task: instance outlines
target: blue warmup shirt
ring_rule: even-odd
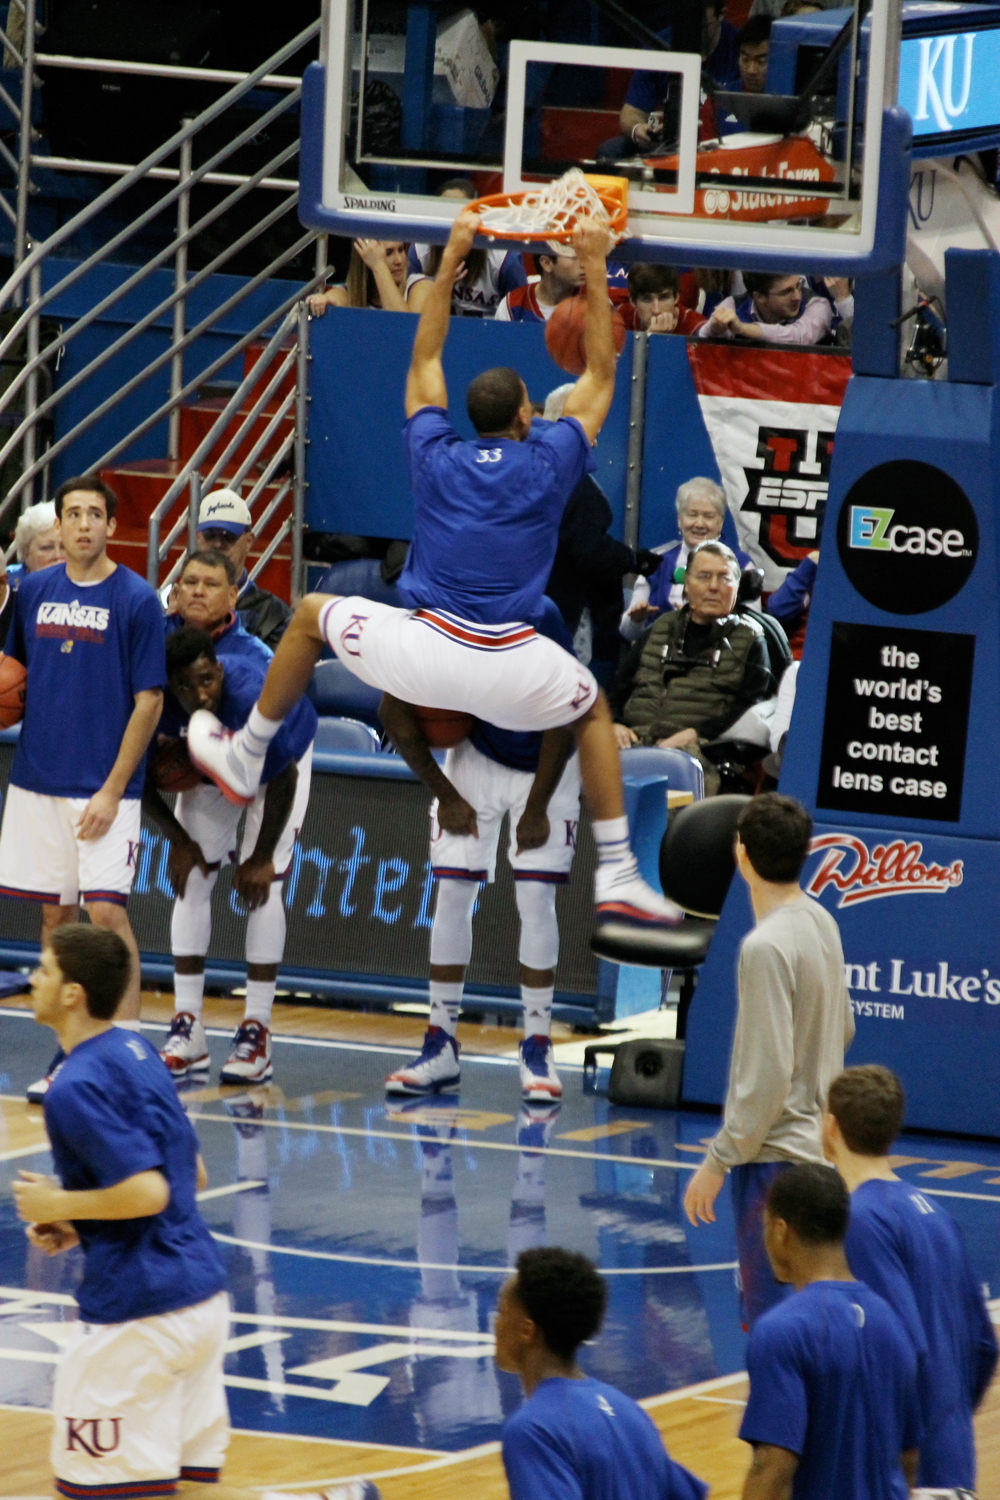
[[[989,1386],[998,1358],[997,1340],[958,1225],[950,1215],[904,1181],[873,1180],[862,1184],[853,1192],[845,1250],[852,1272],[886,1300],[899,1317],[920,1354],[918,1385],[924,1430],[918,1480],[921,1487],[974,1489],[976,1464],[972,1413]]]
[[[750,1393],[739,1435],[745,1442],[778,1446],[800,1456],[792,1488],[793,1500],[908,1500],[909,1491],[900,1462],[900,1453],[918,1447],[922,1436],[916,1381],[917,1355],[905,1330],[885,1301],[861,1282],[819,1281],[766,1311],[751,1330],[747,1353]]]
[[[266,663],[244,658],[222,657],[220,663],[224,669],[222,695],[216,714],[224,728],[234,731],[244,726],[259,696],[266,672]],[[315,709],[308,698],[302,698],[287,715],[281,728],[272,740],[265,757],[261,780],[263,785],[279,776],[291,761],[299,761],[315,737],[318,719]],[[186,738],[189,717],[168,689],[157,733],[173,738]]]
[[[81,1321],[98,1324],[125,1322],[196,1305],[225,1288],[224,1264],[195,1203],[197,1142],[192,1126],[178,1101],[175,1083],[153,1047],[140,1035],[113,1027],[75,1046],[60,1068],[44,1098],[44,1116],[57,1176],[66,1191],[84,1191],[111,1187],[140,1172],[157,1169],[168,1181],[171,1199],[162,1213],[137,1219],[74,1221],[84,1252],[84,1278],[76,1293]]]
[[[511,1500],[702,1500],[709,1487],[669,1458],[657,1429],[641,1407],[614,1387],[589,1378],[577,1380],[556,1377],[544,1380],[503,1426],[502,1455]]]
[[[468,738],[475,748],[490,759],[508,768],[533,774],[537,769],[542,738],[542,732],[520,732],[506,730],[476,719]],[[543,596],[541,613],[533,620],[537,633],[551,639],[572,655],[572,639],[557,607],[548,596]]]
[[[102,582],[84,587],[68,579],[64,563],[22,576],[16,595],[14,617],[6,650],[28,669],[26,707],[10,778],[12,784],[43,795],[87,799],[100,789],[114,765],[138,692],[165,687],[163,615],[156,594],[142,578],[121,564]],[[124,792],[126,798],[140,798],[146,764],[143,756]]]
[[[273,651],[263,641],[249,633],[242,624],[238,614],[233,612],[229,622],[217,635],[212,636],[213,646],[217,657],[236,657],[263,664],[265,668],[273,656]],[[165,623],[166,637],[172,635],[185,624],[179,614],[167,616]]]
[[[432,607],[448,610],[465,620],[486,624],[535,622],[555,556],[559,525],[569,497],[584,474],[594,467],[590,446],[582,427],[573,417],[546,425],[547,431],[524,442],[508,439],[463,440],[449,423],[444,409],[425,406],[409,419],[403,428],[414,504],[414,535],[398,588],[408,608]]]

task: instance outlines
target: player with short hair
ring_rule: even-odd
[[[156,595],[142,577],[107,557],[107,543],[114,536],[117,496],[99,477],[87,475],[61,484],[54,499],[66,561],[22,576],[6,650],[27,669],[25,713],[13,763],[0,834],[0,894],[41,903],[42,947],[58,925],[77,922],[81,901],[93,923],[119,933],[132,955],[132,974],[123,996],[119,1023],[139,1029],[139,953],[125,912],[140,844],[140,803],[146,751],[160,715],[165,677],[163,620]],[[28,1091],[37,1102],[45,1092],[46,1079]]]
[[[317,716],[308,698],[298,703],[270,745],[263,769],[261,786],[247,812],[238,866],[234,869],[233,889],[249,908],[246,941],[247,971],[246,1008],[218,1081],[224,1084],[260,1084],[272,1078],[270,1020],[286,933],[283,882],[290,868],[293,848],[307,811]],[[205,959],[211,936],[211,897],[223,859],[235,861],[242,806],[229,802],[215,786],[205,783],[180,792],[172,814],[153,785],[147,780],[142,807],[169,840],[168,873],[175,893],[170,940],[175,970],[175,1011],[169,1036],[160,1054],[175,1079],[206,1072],[211,1064],[202,1019]],[[182,740],[190,714],[208,708],[230,729],[243,725],[264,680],[263,662],[218,654],[208,633],[184,626],[167,639],[166,660],[169,691],[158,733],[163,740]]]
[[[496,1362],[500,1370],[518,1375],[526,1400],[503,1427],[502,1454],[511,1500],[703,1500],[708,1486],[669,1458],[658,1430],[638,1405],[615,1388],[584,1375],[574,1359],[580,1346],[599,1332],[607,1302],[604,1280],[586,1257],[560,1248],[531,1248],[518,1255],[515,1273],[500,1290],[495,1326]]]
[[[873,1064],[844,1070],[831,1084],[823,1125],[824,1149],[852,1195],[845,1250],[852,1272],[890,1303],[919,1352],[918,1386],[924,1429],[918,1474],[921,1488],[975,1490],[976,1461],[973,1414],[989,1387],[999,1358],[996,1335],[960,1229],[949,1213],[911,1184],[897,1178],[890,1165],[889,1150],[903,1123],[905,1100],[901,1082],[889,1069]]]
[[[832,916],[800,887],[799,876],[810,847],[812,824],[808,812],[794,799],[767,792],[752,799],[739,818],[735,848],[737,867],[749,888],[756,926],[742,939],[738,971],[738,1005],[723,1123],[685,1192],[684,1209],[691,1223],[714,1222],[713,1204],[729,1173],[734,1207],[744,1321],[747,1328],[786,1293],[772,1275],[762,1238],[762,1208],[775,1178],[793,1162],[823,1162],[822,1109],[830,1083],[843,1069],[844,1049],[854,1037],[855,1022],[844,978],[844,960],[839,930]]]
[[[575,848],[580,809],[580,779],[570,733],[514,734],[477,721],[468,739],[448,751],[443,774],[475,811],[477,834],[462,836],[445,831],[438,820],[436,803],[431,808],[431,863],[437,894],[430,944],[430,1017],[422,1051],[416,1059],[388,1076],[385,1087],[390,1094],[419,1094],[457,1088],[460,1081],[457,1023],[473,941],[472,918],[481,883],[493,880],[501,827],[505,814],[510,824],[509,854],[520,921],[520,979],[525,1034],[519,1048],[521,1090],[525,1101],[550,1102],[562,1098],[562,1086],[554,1064],[550,1032],[559,936],[555,900],[557,886],[567,883]],[[432,759],[411,708],[385,696],[380,712],[387,732],[412,766],[420,754]],[[547,600],[546,616],[539,628],[553,639],[572,644],[556,608]]]
[[[527,442],[533,414],[527,391],[515,371],[487,371],[471,383],[467,400],[479,437],[465,443],[446,420],[447,393],[440,359],[448,328],[451,289],[480,222],[466,210],[456,220],[417,329],[406,391],[406,439],[415,503],[415,532],[399,587],[409,607],[404,611],[356,597],[308,596],[299,606],[268,673],[260,700],[240,734],[228,735],[204,713],[192,719],[188,745],[198,766],[237,796],[253,797],[266,747],[285,715],[306,689],[324,643],[360,678],[403,702],[467,712],[507,730],[536,731],[572,726],[579,754],[581,777],[592,815],[599,860],[595,892],[599,917],[674,925],[682,914],[643,882],[630,849],[611,714],[591,672],[533,628],[557,545],[559,523],[569,497],[592,462],[589,452],[609,410],[614,390],[615,356],[605,264],[607,232],[588,222],[578,222],[573,243],[586,273],[585,370],[567,399],[563,417],[543,435]],[[424,782],[439,800],[439,822],[450,833],[474,832],[473,811],[436,767]]]
[[[768,1500],[788,1496],[795,1500],[907,1500],[915,1475],[922,1432],[916,1383],[917,1359],[911,1342],[895,1313],[879,1295],[853,1277],[843,1250],[849,1212],[848,1191],[838,1174],[825,1165],[810,1163],[790,1167],[772,1183],[764,1215],[765,1244],[775,1278],[794,1289],[794,1294],[764,1314],[751,1330],[746,1359],[751,1389],[738,1436],[755,1449],[742,1500]]]
[[[80,1243],[84,1258],[83,1280],[76,1292],[80,1316],[60,1357],[53,1396],[52,1460],[56,1491],[75,1500],[90,1496],[153,1496],[173,1493],[179,1479],[210,1481],[217,1478],[228,1444],[229,1422],[222,1374],[230,1314],[223,1263],[195,1204],[195,1193],[206,1181],[193,1128],[177,1101],[175,1087],[149,1042],[110,1024],[131,977],[132,957],[118,933],[95,926],[63,925],[51,931],[30,982],[35,1021],[54,1029],[66,1056],[44,1099],[45,1122],[58,1180],[24,1170],[11,1190],[31,1243],[51,1256]]]

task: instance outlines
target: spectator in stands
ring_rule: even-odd
[[[631,266],[628,272],[629,301],[618,306],[618,310],[627,329],[655,333],[676,333],[687,336],[694,334],[705,320],[700,314],[679,304],[679,279],[675,268],[666,265],[638,263]]]
[[[751,94],[765,93],[772,21],[771,16],[751,16],[737,34],[738,56],[738,77],[732,85],[730,91]],[[749,128],[734,114],[728,114],[717,108],[716,113],[717,134],[721,137],[743,131]]]
[[[217,655],[248,657],[266,667],[273,653],[263,641],[247,632],[236,610],[238,573],[232,559],[221,550],[207,549],[194,554],[187,560],[174,590],[173,610],[166,623],[167,638],[185,625],[207,633],[212,641]]]
[[[683,603],[683,578],[678,582],[676,575],[685,571],[690,551],[705,541],[716,540],[720,537],[727,510],[725,493],[719,485],[706,477],[695,477],[678,487],[676,505],[681,540],[653,549],[662,557],[659,566],[645,578],[637,578],[628,604],[619,624],[620,634],[628,641],[635,641],[652,622],[652,618],[663,611],[680,609]],[[750,563],[749,557],[737,549],[736,555],[741,569]]]
[[[521,254],[500,250],[474,248],[466,258],[464,272],[454,283],[451,306],[451,316],[493,317],[500,302],[509,292],[526,284],[527,279]],[[419,312],[440,263],[443,249],[441,245],[412,244],[408,254],[406,291],[408,310]],[[476,186],[469,179],[453,178],[444,184],[438,197],[469,202],[478,196]]]
[[[499,321],[546,323],[559,302],[578,293],[584,285],[583,267],[570,245],[553,244],[546,253],[536,255],[536,263],[540,274],[537,283],[527,283],[512,290],[499,302],[494,317]]]
[[[702,763],[707,795],[717,792],[721,781],[714,765],[701,751],[701,743],[717,739],[749,708],[774,692],[764,634],[751,612],[734,613],[741,568],[731,548],[711,540],[692,550],[685,577],[685,603],[680,610],[667,610],[627,654],[609,697],[619,749],[640,745],[684,750]]]
[[[54,502],[48,501],[31,506],[22,513],[17,523],[14,536],[16,556],[25,573],[33,572],[65,560],[65,555],[56,515]]]
[[[644,69],[633,73],[619,117],[620,136],[603,143],[597,150],[597,160],[614,160],[645,153],[659,148],[663,130],[663,100],[670,75],[658,70]],[[702,57],[715,87],[729,90],[738,86],[739,78],[737,31],[724,18],[724,0],[704,0],[702,32]],[[669,47],[672,37],[672,28],[668,26],[657,33]]]
[[[833,9],[841,5],[842,0],[753,0],[749,14],[751,19],[762,17],[776,18],[780,16],[796,15],[812,10]]]
[[[720,303],[708,321],[699,328],[698,337],[731,338],[735,336],[754,341],[778,344],[814,345],[826,340],[831,333],[835,311],[840,314],[842,304],[833,304],[827,296],[814,292],[804,278],[795,274],[745,272],[743,278],[748,294],[738,304],[731,295]]]
[[[591,670],[605,688],[609,686],[617,669],[621,646],[617,631],[622,605],[622,578],[627,574],[656,570],[660,563],[660,555],[645,549],[636,551],[608,534],[614,516],[606,496],[591,474],[585,476],[568,500],[559,529],[557,550],[545,593],[554,602],[574,640],[575,654]],[[572,386],[572,382],[552,390],[544,406],[543,417],[546,422],[557,422]]]
[[[311,295],[307,300],[310,313],[316,317],[323,316],[327,306],[366,308],[400,311],[415,311],[420,310],[407,304],[407,261],[409,242],[386,242],[370,239],[354,240],[345,284],[332,286]]]
[[[779,621],[788,637],[793,657],[797,660],[801,658],[809,609],[820,552],[813,550],[794,569],[790,571],[780,586],[769,596],[766,606],[767,613]]]
[[[291,609],[282,600],[251,582],[245,566],[252,539],[250,511],[243,499],[231,489],[221,489],[204,498],[200,506],[196,537],[198,551],[221,551],[230,558],[237,572],[237,597],[235,609],[246,631],[264,642],[273,651],[281,637],[291,616]]]

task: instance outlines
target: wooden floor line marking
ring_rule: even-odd
[[[511,1266],[471,1265],[433,1263],[411,1260],[402,1260],[311,1250],[299,1247],[276,1245],[239,1238],[215,1231],[210,1231],[216,1241],[248,1249],[340,1263],[358,1264],[417,1272],[430,1270],[477,1274],[509,1275],[515,1269]],[[735,1269],[739,1262],[732,1262],[686,1265],[615,1268],[598,1267],[602,1275],[642,1275],[691,1274]]]

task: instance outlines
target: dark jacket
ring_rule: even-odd
[[[616,632],[622,609],[622,579],[625,574],[636,571],[636,552],[607,534],[613,518],[609,502],[597,482],[587,474],[570,496],[560,525],[556,555],[545,593],[554,601],[571,635],[577,630],[584,607],[589,607],[596,631],[605,626]]]
[[[258,638],[273,650],[277,647],[291,617],[292,612],[289,606],[276,596],[259,588],[256,584],[248,582],[241,586],[236,605],[236,611],[247,633]]]
[[[696,643],[686,639],[691,613],[687,604],[681,610],[665,613],[627,654],[610,696],[613,716],[634,730],[642,744],[653,744],[686,728],[694,728],[702,740],[712,740],[722,734],[751,706],[774,691],[762,629],[749,614],[733,614],[713,624],[705,638]]]

